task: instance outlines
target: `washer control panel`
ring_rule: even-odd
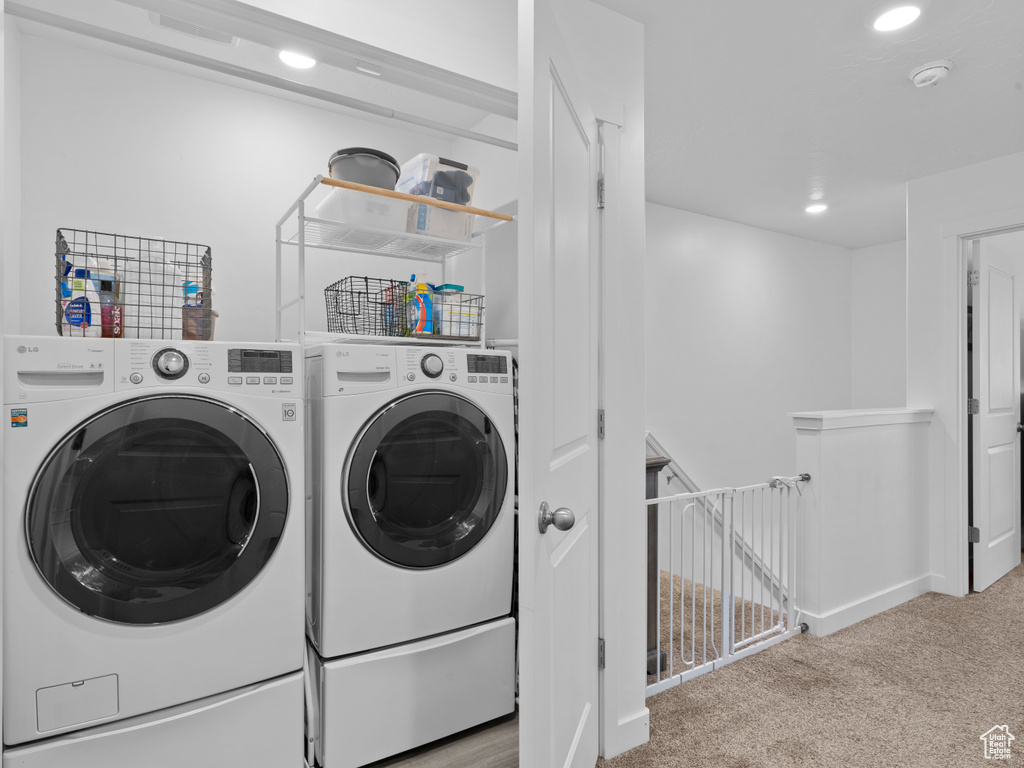
[[[121,340],[115,346],[115,388],[120,389],[137,389],[174,384],[214,391],[229,391],[266,396],[298,397],[302,394],[302,374],[295,369],[295,360],[302,359],[297,345],[271,344],[258,346],[242,346],[228,343],[157,340]]]

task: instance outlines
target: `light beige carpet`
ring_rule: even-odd
[[[825,638],[801,635],[648,699],[651,715],[651,742],[616,758],[598,763],[606,768],[779,768],[793,766],[833,766],[840,768],[944,768],[1024,766],[1024,570],[1020,566],[984,592],[961,598],[927,594]],[[986,760],[981,735],[1004,723],[1015,736],[1009,760]]]
[[[720,657],[722,649],[722,593],[698,583],[695,590],[692,581],[677,574],[672,577],[672,601],[666,600],[671,575],[663,569],[660,573],[661,604],[659,629],[661,649],[673,662],[661,671],[661,679],[680,674],[695,665],[701,666]],[[734,636],[737,642],[750,638],[773,627],[779,618],[778,611],[771,608],[777,605],[778,596],[770,599],[768,589],[753,593],[765,602],[742,601],[735,597],[733,606]],[[656,681],[652,674],[648,679],[648,685]],[[753,588],[747,583],[748,592]]]

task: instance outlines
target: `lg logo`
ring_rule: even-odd
[[[37,353],[40,349],[36,346],[28,347],[21,345],[17,346],[17,351],[19,354],[32,353]]]

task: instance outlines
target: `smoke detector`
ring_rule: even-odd
[[[942,60],[929,63],[916,68],[909,73],[909,77],[917,88],[921,88],[936,85],[948,77],[954,66],[953,62],[948,60]]]

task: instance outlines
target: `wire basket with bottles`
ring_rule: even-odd
[[[210,247],[200,244],[65,228],[56,231],[56,329],[62,336],[164,339],[209,340],[213,338],[215,317],[212,299],[212,257]]]
[[[483,296],[464,292],[461,286],[446,285],[437,287],[429,284],[379,278],[349,276],[325,288],[328,332],[358,336],[410,337],[426,339],[464,341],[479,340],[483,313]]]

